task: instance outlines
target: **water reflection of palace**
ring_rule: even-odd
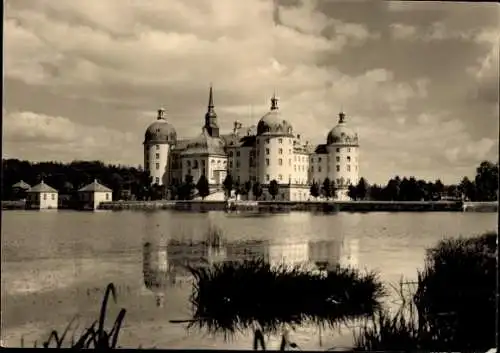
[[[230,242],[219,239],[208,239],[204,241],[186,241],[170,240],[166,246],[155,246],[150,243],[144,243],[143,269],[145,286],[156,294],[157,301],[161,301],[161,294],[169,287],[192,279],[186,266],[195,268],[209,266],[216,263],[228,261],[241,261],[255,259],[261,259],[273,265],[283,264],[288,265],[310,265],[319,269],[327,269],[338,264],[346,259],[348,265],[354,265],[357,254],[352,253],[352,246],[345,246],[341,239],[328,240],[279,241],[267,240],[236,241]],[[346,249],[349,253],[345,254]]]

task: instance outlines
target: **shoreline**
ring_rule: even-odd
[[[277,213],[299,211],[336,213],[334,212],[359,212],[363,213],[372,212],[494,212],[498,212],[498,202],[492,202],[433,201],[307,201],[232,201],[229,210],[227,201],[199,200],[161,200],[157,201],[114,201],[101,203],[98,209],[115,211],[130,210],[169,210],[199,212],[218,211],[240,211],[254,213]],[[2,210],[20,210],[25,209],[25,203],[21,201],[2,201]],[[58,208],[64,210],[68,208]]]

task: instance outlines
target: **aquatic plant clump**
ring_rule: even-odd
[[[222,332],[225,336],[233,334],[238,330],[254,329],[256,324],[262,328],[263,332],[276,333],[284,324],[299,325],[308,322],[332,327],[351,319],[369,316],[381,308],[381,299],[385,294],[385,290],[375,273],[361,274],[357,269],[336,267],[323,274],[314,273],[298,266],[292,268],[283,266],[272,266],[261,259],[241,262],[226,262],[203,268],[189,268],[195,279],[191,301],[194,313],[189,326],[198,326],[212,333]]]

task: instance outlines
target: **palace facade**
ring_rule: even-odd
[[[157,119],[146,130],[143,144],[144,148],[144,168],[151,174],[153,184],[168,185],[175,180],[182,181],[186,175],[192,175],[195,183],[204,174],[209,181],[211,189],[219,191],[228,173],[241,184],[249,181],[261,183],[264,191],[263,199],[271,199],[267,190],[271,181],[276,180],[280,186],[276,200],[298,201],[312,199],[309,189],[313,182],[321,183],[327,178],[336,183],[336,199],[347,199],[347,189],[350,184],[357,185],[359,173],[359,147],[358,136],[347,124],[344,112],[339,113],[338,124],[329,131],[324,144],[312,145],[302,139],[300,134],[295,133],[291,124],[282,116],[276,96],[272,96],[270,110],[264,114],[255,126],[243,128],[239,122],[234,122],[234,128],[232,132],[224,134],[220,132],[214,104],[213,90],[210,86],[208,107],[200,135],[190,139],[179,139],[174,127],[167,119],[164,109],[159,109]]]

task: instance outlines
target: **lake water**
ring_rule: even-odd
[[[432,246],[444,237],[472,236],[497,229],[497,213],[347,213],[331,214],[296,213],[248,217],[217,212],[203,213],[187,213],[168,211],[146,212],[128,212],[8,211],[2,213],[1,324],[2,343],[7,346],[32,345],[36,341],[40,344],[52,329],[62,331],[75,314],[79,314],[80,328],[97,318],[104,287],[112,281],[118,289],[118,305],[111,304],[110,321],[115,319],[118,308],[125,307],[127,312],[119,342],[122,347],[191,348],[228,348],[251,349],[252,341],[249,335],[243,334],[228,342],[200,331],[187,332],[183,325],[168,323],[172,319],[189,319],[191,314],[188,302],[191,286],[179,277],[175,283],[169,282],[154,290],[146,288],[144,277],[144,243],[149,242],[155,250],[150,259],[160,270],[167,262],[186,255],[164,250],[172,239],[195,242],[203,240],[209,227],[216,226],[222,230],[225,238],[233,245],[233,250],[226,250],[227,257],[243,241],[250,240],[274,256],[296,261],[324,256],[362,268],[379,271],[383,281],[396,283],[402,277],[415,280],[417,268],[422,268],[426,248]],[[304,349],[320,349],[317,328],[305,326],[292,334],[293,339]],[[350,345],[352,341],[351,330],[346,328],[338,332],[323,331],[323,348]],[[278,337],[270,337],[270,348],[279,346]],[[161,307],[156,306],[158,296],[163,296],[164,302]],[[321,247],[326,253],[318,255]],[[195,250],[191,258],[198,256]]]

